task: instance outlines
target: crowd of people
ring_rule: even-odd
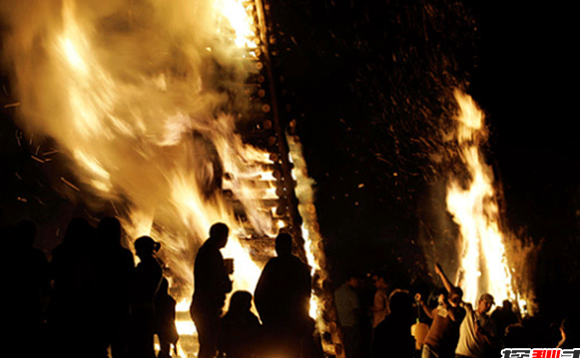
[[[522,318],[517,308],[508,300],[503,301],[502,305],[492,310],[495,304],[494,297],[488,293],[482,293],[474,304],[463,301],[463,291],[452,284],[443,271],[438,263],[434,269],[444,288],[432,290],[430,295],[418,292],[414,294],[407,290],[391,288],[385,275],[380,273],[369,275],[372,280],[373,289],[369,291],[365,276],[351,275],[335,292],[335,302],[343,337],[346,358],[481,358],[502,357],[503,348],[543,348],[550,347],[568,349],[580,347],[580,318],[574,313],[562,321],[556,330],[535,317]],[[368,292],[372,292],[372,299],[367,298]]]
[[[5,251],[3,272],[9,273],[6,287],[11,291],[4,294],[8,307],[2,320],[9,329],[3,336],[7,343],[4,350],[25,357],[106,357],[163,358],[170,356],[170,347],[176,343],[178,338],[175,323],[175,300],[169,295],[167,279],[163,275],[163,269],[155,255],[161,245],[148,236],[137,238],[134,244],[139,263],[135,266],[134,254],[121,244],[122,228],[118,218],[105,217],[93,228],[86,219],[76,218],[70,221],[61,243],[53,249],[50,263],[42,251],[33,247],[37,227],[32,221],[24,220],[12,227],[1,228],[2,237]],[[156,354],[153,346],[154,334],[158,337],[160,348]]]
[[[311,291],[311,279],[310,268],[297,257],[292,254],[293,237],[285,232],[277,236],[275,242],[276,256],[268,261],[261,274],[255,289],[254,296],[248,291],[237,291],[232,294],[227,313],[221,317],[227,294],[232,291],[232,283],[229,276],[233,273],[232,264],[222,258],[220,251],[226,245],[229,231],[226,225],[218,223],[211,226],[209,238],[198,251],[194,266],[194,278],[195,286],[190,312],[197,329],[200,348],[198,358],[212,358],[222,356],[233,358],[274,357],[319,358],[323,357],[321,344],[315,333],[314,321],[308,316]],[[253,299],[259,319],[251,310]]]
[[[175,324],[176,301],[169,293],[169,286],[162,263],[157,256],[161,244],[147,235],[134,240],[134,252],[138,259],[136,266],[133,253],[122,245],[122,227],[118,218],[104,217],[95,228],[86,219],[76,218],[70,221],[61,243],[52,250],[49,262],[43,252],[33,246],[37,229],[33,222],[26,220],[0,230],[5,254],[3,272],[9,273],[5,287],[11,289],[2,296],[8,301],[1,321],[10,329],[3,335],[5,352],[24,357],[165,358],[176,355],[176,345],[179,338]],[[293,238],[288,234],[280,234],[276,239],[276,256],[266,264],[255,289],[255,306],[260,318],[251,311],[254,297],[249,291],[232,292],[227,312],[223,314],[227,296],[232,290],[233,260],[223,260],[220,250],[227,244],[229,229],[225,224],[217,223],[211,227],[208,238],[198,251],[194,261],[194,292],[190,312],[197,330],[200,358],[215,357],[244,358],[273,356],[314,358],[323,357],[320,343],[315,333],[314,322],[308,315],[311,287],[310,268],[292,254]],[[153,346],[156,335],[158,346]]]
[[[34,245],[36,225],[27,219],[0,230],[4,247],[3,272],[8,273],[3,296],[6,302],[2,320],[8,328],[3,335],[5,351],[24,357],[166,358],[174,355],[179,337],[175,325],[176,303],[169,293],[169,284],[162,264],[156,254],[162,245],[147,235],[134,240],[134,251],[139,260],[136,266],[133,253],[122,245],[122,226],[118,219],[105,216],[95,228],[86,219],[76,218],[69,223],[62,242],[52,250],[50,262]],[[506,300],[490,314],[495,303],[492,295],[484,292],[474,304],[463,301],[463,291],[451,283],[440,266],[436,264],[435,271],[443,287],[437,294],[393,288],[387,275],[376,273],[372,275],[372,297],[367,299],[366,277],[351,275],[334,293],[345,358],[476,358],[501,357],[501,348],[549,347],[551,342],[563,349],[580,347],[580,320],[573,314],[561,323],[558,336],[550,336],[548,331],[532,319],[522,319],[512,303]],[[315,323],[308,315],[312,280],[310,267],[292,254],[293,237],[285,233],[278,234],[275,242],[276,256],[267,262],[253,292],[232,290],[233,260],[223,258],[220,250],[227,245],[229,229],[223,222],[211,226],[208,238],[200,248],[193,262],[194,290],[190,312],[197,329],[200,358],[272,358],[324,358],[320,337],[315,331]],[[231,294],[227,312],[223,313],[227,295]],[[153,347],[157,335],[158,347]]]

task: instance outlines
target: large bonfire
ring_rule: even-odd
[[[253,244],[251,237],[272,238],[287,224],[275,206],[265,204],[280,199],[275,183],[278,177],[272,168],[278,158],[267,151],[244,142],[236,129],[256,105],[248,103],[247,81],[262,65],[258,56],[262,50],[257,32],[255,3],[236,0],[121,1],[115,0],[83,1],[65,0],[41,2],[22,1],[10,8],[11,34],[5,45],[15,72],[20,105],[20,123],[30,137],[52,147],[37,159],[47,163],[57,152],[69,168],[60,178],[61,191],[84,200],[94,207],[108,205],[121,213],[129,239],[147,234],[162,242],[164,260],[170,270],[173,291],[180,296],[179,309],[186,312],[193,285],[192,262],[196,250],[206,237],[210,225],[219,221],[226,223],[233,233],[223,255],[235,260],[234,288],[253,291],[266,257],[274,256],[273,245]],[[299,144],[290,137],[291,144],[288,161],[294,161],[293,180],[298,180],[297,193],[301,200],[299,209],[305,225],[297,231],[304,235],[306,257],[313,269],[320,270],[322,259],[312,194]],[[194,334],[194,328],[189,319],[177,323],[181,334]],[[319,298],[313,295],[312,316],[320,315]],[[317,278],[325,275],[317,271]]]
[[[484,116],[471,97],[456,89],[455,96],[459,110],[455,117],[456,129],[452,137],[458,151],[458,156],[466,169],[467,179],[454,176],[450,179],[447,189],[447,209],[458,226],[461,252],[458,282],[464,291],[466,301],[476,303],[479,295],[486,292],[492,294],[497,301],[509,300],[517,303],[522,310],[528,306],[527,297],[519,291],[514,275],[515,269],[509,260],[507,246],[511,236],[502,230],[499,203],[492,169],[486,162],[481,148],[487,138],[487,129],[485,125]]]

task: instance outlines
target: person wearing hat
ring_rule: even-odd
[[[496,327],[494,322],[488,314],[491,308],[495,303],[492,295],[488,293],[483,293],[478,300],[477,308],[474,310],[471,304],[463,302],[463,306],[466,310],[466,316],[461,325],[460,330],[460,335],[456,351],[456,358],[462,358],[466,357],[475,358],[483,358],[488,350],[493,347],[496,334]]]
[[[485,357],[487,351],[492,348],[495,340],[496,332],[495,324],[488,314],[491,308],[495,303],[492,295],[488,293],[484,293],[479,297],[476,309],[474,310],[472,304],[461,301],[460,305],[466,310],[466,314],[460,326],[459,333],[459,338],[455,352],[455,358],[481,358]],[[447,291],[451,294],[456,287],[451,284],[438,263],[435,268],[436,272],[441,278]]]

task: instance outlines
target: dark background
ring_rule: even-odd
[[[351,271],[362,273],[381,268],[387,271],[395,285],[407,287],[424,282],[434,283],[431,263],[445,256],[444,250],[454,250],[441,231],[450,226],[450,219],[444,212],[444,183],[451,163],[432,161],[432,154],[445,152],[440,130],[449,128],[453,104],[449,98],[453,87],[461,88],[473,96],[486,114],[490,133],[485,153],[503,190],[504,225],[518,237],[539,249],[539,253],[529,264],[528,278],[544,314],[562,315],[576,308],[579,297],[578,255],[579,182],[579,145],[574,124],[574,79],[578,76],[572,62],[572,23],[569,9],[552,7],[542,4],[509,5],[498,1],[281,1],[272,6],[272,17],[283,38],[291,39],[282,44],[278,66],[285,79],[282,85],[296,95],[287,101],[298,108],[291,116],[300,117],[300,136],[305,148],[310,173],[317,182],[318,211],[333,275],[338,281]]]
[[[284,115],[288,119],[297,119],[310,174],[317,181],[317,208],[332,275],[336,284],[349,272],[365,273],[382,267],[396,286],[408,287],[424,282],[433,283],[431,263],[454,249],[450,242],[441,244],[443,228],[450,225],[441,203],[449,161],[434,162],[433,154],[446,155],[440,132],[449,128],[453,104],[450,93],[457,86],[471,94],[487,114],[490,136],[485,152],[504,188],[505,225],[541,249],[531,277],[542,311],[559,316],[577,307],[579,278],[578,270],[580,197],[579,147],[574,122],[578,120],[574,106],[577,72],[571,58],[575,43],[571,9],[538,4],[510,5],[497,1],[311,0],[280,0],[271,2],[269,18],[276,37],[274,64],[276,73],[285,79],[279,83],[282,104],[292,106]],[[54,232],[81,206],[72,206],[49,188],[48,174],[29,156],[33,151],[11,122],[14,108],[1,108],[0,135],[0,198],[6,224],[31,213],[45,232]],[[3,78],[2,104],[14,103],[7,76]]]

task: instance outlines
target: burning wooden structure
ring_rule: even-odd
[[[267,258],[273,256],[273,239],[280,229],[293,233],[297,255],[311,266],[315,280],[311,313],[319,324],[319,331],[333,333],[337,342],[331,295],[325,290],[326,276],[322,242],[318,229],[312,189],[295,131],[296,121],[284,117],[280,109],[278,79],[271,64],[276,40],[267,22],[269,5],[259,0],[208,0],[196,2],[180,0],[170,4],[160,0],[142,2],[67,0],[38,7],[28,2],[14,5],[13,36],[6,42],[7,54],[13,64],[19,100],[19,124],[30,137],[43,138],[52,145],[49,153],[59,153],[57,171],[67,169],[58,175],[57,189],[66,195],[84,201],[97,212],[105,207],[121,216],[130,241],[146,233],[163,243],[161,255],[167,266],[174,294],[179,297],[179,329],[184,336],[194,335],[194,328],[186,315],[192,288],[192,260],[212,223],[222,220],[231,228],[232,236],[223,256],[235,259],[234,288],[252,291]],[[19,21],[23,12],[37,21]],[[333,340],[327,340],[326,350],[335,351]]]

